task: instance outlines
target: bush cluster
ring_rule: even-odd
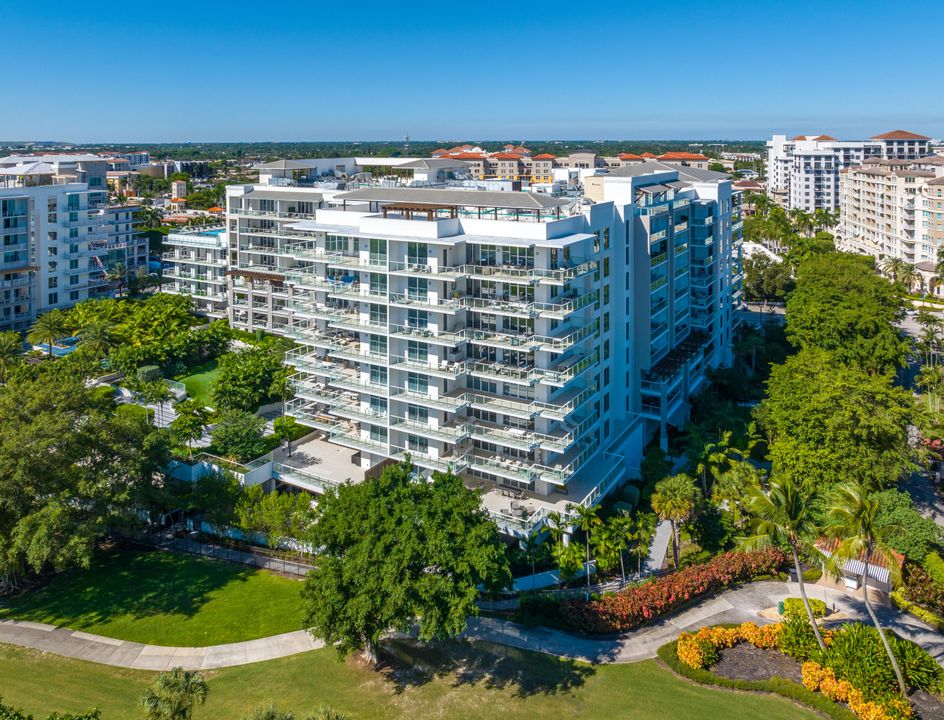
[[[899,609],[910,614],[936,629],[940,632],[944,632],[944,617],[943,617],[912,602],[907,599],[903,587],[890,593],[890,598],[894,606]]]
[[[787,616],[792,615],[800,615],[806,618],[807,616],[806,609],[801,598],[787,598],[783,603],[783,615]],[[820,618],[825,617],[827,611],[827,607],[824,601],[814,598],[809,598],[810,607],[815,618]]]
[[[700,628],[695,634],[684,632],[679,635],[677,643],[677,653],[680,660],[695,669],[705,669],[719,661],[719,650],[732,647],[745,641],[758,648],[771,649],[777,647],[781,624],[775,624],[759,626],[752,622],[745,622],[739,626],[733,627],[716,626]]]
[[[914,715],[909,703],[901,698],[888,698],[882,703],[866,700],[862,692],[851,683],[837,677],[834,671],[813,661],[806,661],[802,667],[802,679],[804,687],[815,692],[820,692],[832,701],[847,704],[859,720],[906,720]]]
[[[717,556],[705,563],[688,567],[672,574],[620,592],[588,601],[574,596],[561,601],[559,609],[560,617],[566,624],[584,632],[597,633],[623,632],[633,629],[670,612],[692,601],[745,580],[774,574],[786,559],[782,552],[774,549],[752,552],[728,552]]]
[[[944,586],[935,582],[925,570],[911,563],[906,563],[904,573],[904,593],[906,599],[923,607],[935,614],[944,616]]]

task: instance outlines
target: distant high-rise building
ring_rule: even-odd
[[[905,131],[897,130],[860,141],[842,141],[827,135],[800,135],[788,140],[785,135],[775,135],[767,143],[768,193],[783,207],[811,212],[819,208],[835,211],[840,206],[839,187],[840,170],[860,164],[868,158],[914,160],[928,155],[930,138]]]

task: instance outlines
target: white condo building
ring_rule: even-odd
[[[775,135],[767,143],[768,192],[775,201],[787,208],[812,212],[817,209],[838,210],[840,205],[839,173],[845,168],[861,164],[866,158],[913,160],[929,155],[930,138],[906,131],[896,130],[861,141],[841,141],[827,135],[799,135],[788,140],[785,135]]]
[[[655,434],[686,422],[689,396],[703,384],[707,367],[730,362],[736,307],[740,301],[740,206],[727,175],[650,161],[586,177],[584,198],[446,187],[369,186],[343,191],[301,187],[282,176],[277,185],[229,186],[225,210],[231,257],[228,314],[236,327],[272,330],[300,343],[287,359],[297,371],[290,414],[324,434],[318,446],[273,464],[274,480],[314,491],[349,478],[356,481],[383,463],[409,455],[422,472],[450,469],[483,491],[483,503],[505,533],[519,536],[541,527],[548,512],[577,504],[593,504],[638,468],[644,443]]]
[[[69,307],[80,301],[108,292],[111,284],[105,277],[105,270],[121,262],[131,274],[147,270],[147,244],[134,229],[135,206],[108,206],[106,185],[107,159],[89,155],[52,155],[48,156],[13,156],[0,158],[0,234],[4,253],[0,265],[0,330],[23,329],[29,326],[37,315],[52,309]]]
[[[225,318],[227,299],[227,272],[229,268],[229,257],[227,236],[224,228],[202,228],[169,233],[163,242],[165,250],[163,254],[163,292],[192,296],[195,312],[213,318]]]

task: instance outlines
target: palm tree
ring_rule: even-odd
[[[551,511],[546,514],[545,522],[556,550],[556,557],[559,558],[562,547],[564,530],[567,525],[567,521],[561,513],[556,511]]]
[[[628,510],[622,510],[619,514],[611,518],[607,523],[609,527],[609,531],[619,548],[619,557],[621,576],[621,583],[626,584],[626,575],[624,561],[624,552],[635,539],[636,524]]]
[[[192,462],[193,456],[192,442],[202,437],[209,422],[209,414],[205,407],[197,400],[191,398],[177,403],[173,407],[177,417],[169,425],[171,432],[179,439],[183,440],[187,443],[189,457]]]
[[[694,481],[689,475],[683,473],[662,479],[655,486],[655,491],[651,497],[651,504],[653,509],[663,521],[668,520],[671,526],[673,542],[673,554],[674,566],[677,570],[679,565],[680,543],[680,525],[689,519],[692,515],[696,506],[698,491]]]
[[[794,208],[789,211],[789,218],[794,230],[798,234],[802,234],[809,237],[814,226],[813,216],[809,213],[799,208]]]
[[[639,512],[634,519],[634,526],[633,537],[634,545],[631,553],[637,557],[637,574],[641,574],[641,564],[644,557],[648,556],[653,537],[655,533],[658,519],[656,514],[652,513],[645,513]]]
[[[832,556],[831,564],[834,574],[839,575],[846,560],[859,558],[864,564],[862,591],[864,603],[891,663],[902,695],[907,698],[907,688],[902,673],[872,606],[868,593],[868,585],[870,566],[875,560],[882,560],[888,569],[890,579],[895,583],[901,578],[897,560],[886,541],[887,535],[900,529],[892,525],[878,526],[877,519],[880,508],[880,502],[870,497],[867,488],[860,483],[849,482],[838,486],[836,499],[829,509],[830,524],[829,533],[840,540],[840,544]]]
[[[97,320],[87,324],[78,332],[79,348],[98,359],[105,357],[116,343],[114,324],[106,320]]]
[[[128,270],[124,263],[120,261],[116,261],[105,270],[105,276],[107,280],[116,284],[118,291],[118,297],[122,298],[122,291],[128,275]]]
[[[36,319],[27,336],[28,341],[35,345],[47,344],[49,357],[54,358],[52,347],[56,341],[66,336],[68,332],[68,327],[64,313],[59,310],[51,310]]]
[[[326,706],[322,706],[314,713],[307,716],[306,720],[348,720],[348,717],[341,713],[336,711],[331,708]]]
[[[622,516],[614,516],[605,521],[602,525],[594,534],[593,546],[598,567],[603,570],[608,571],[614,570],[618,564],[621,571],[621,580],[625,582],[625,570],[623,560],[623,551],[628,543],[628,534],[622,526]],[[627,530],[631,530],[631,522]]]
[[[893,257],[888,257],[879,265],[883,273],[890,277],[893,282],[897,283],[901,283],[910,291],[919,280],[920,276],[915,265],[912,264],[901,258]]]
[[[748,498],[748,492],[751,487],[759,482],[759,472],[749,462],[741,461],[733,464],[730,468],[719,474],[712,490],[712,499],[715,505],[722,506],[732,513],[735,526],[739,529],[743,526],[745,511],[745,505]]]
[[[203,675],[198,672],[186,671],[179,667],[160,673],[152,685],[146,690],[141,702],[146,712],[147,720],[190,720],[195,705],[201,705],[205,702],[208,692],[208,687]]]
[[[22,360],[23,346],[22,340],[19,334],[15,332],[10,331],[0,333],[0,384],[5,383],[9,374],[10,369]]]
[[[522,540],[522,548],[525,552],[529,562],[532,572],[532,591],[536,583],[535,558],[535,552],[540,545],[540,539],[537,533],[531,532]]]
[[[755,549],[777,545],[787,544],[791,551],[801,597],[818,644],[821,650],[826,649],[807,596],[800,563],[800,555],[816,555],[815,542],[820,533],[813,515],[812,505],[816,495],[805,495],[793,479],[788,477],[771,479],[769,491],[765,492],[758,483],[748,489],[747,507],[752,519],[752,536],[742,539],[741,544],[745,549]]]
[[[589,507],[582,505],[572,505],[568,508],[576,518],[576,525],[586,533],[586,569],[587,587],[590,588],[590,559],[591,529],[595,526],[601,525],[602,521],[598,515],[598,510],[597,506]]]
[[[153,404],[156,406],[157,420],[159,426],[163,419],[163,414],[162,410],[163,402],[171,398],[171,394],[166,384],[162,379],[150,382],[140,383],[134,390],[145,404],[146,421],[148,418],[148,405]]]

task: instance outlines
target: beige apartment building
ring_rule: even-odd
[[[844,169],[840,173],[840,224],[837,234],[837,244],[841,249],[873,256],[877,259],[900,258],[914,264],[935,262],[938,249],[944,239],[944,233],[938,228],[944,227],[944,209],[939,195],[944,179],[944,156],[932,156],[916,160],[868,158],[861,165]]]

